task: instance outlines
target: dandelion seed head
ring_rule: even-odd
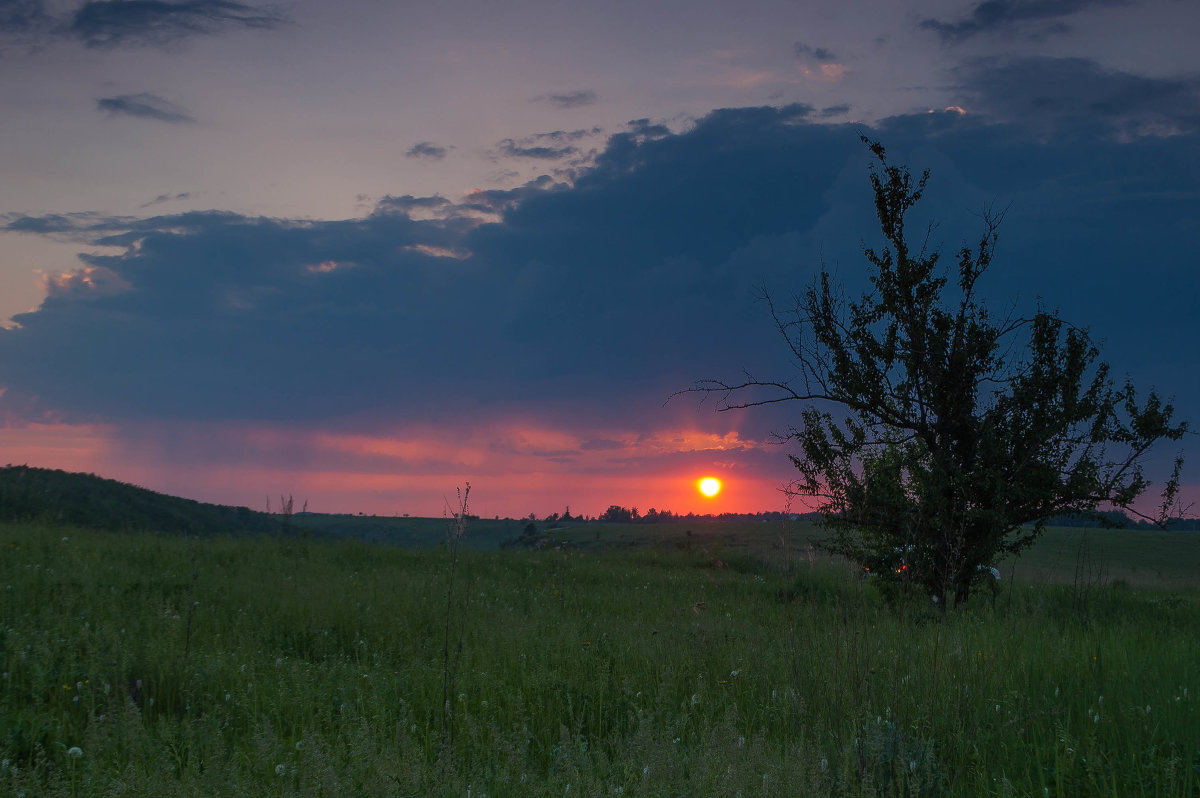
[[[82,757],[83,753],[81,748],[77,746],[72,746],[67,752],[68,756],[73,759],[78,759]]]
[[[284,764],[280,763],[275,766],[275,774],[278,776],[283,776],[286,772],[286,768]]]

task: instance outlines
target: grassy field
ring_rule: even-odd
[[[1053,530],[994,592],[977,595],[970,609],[943,617],[920,600],[894,610],[848,568],[818,557],[806,543],[815,531],[778,526],[578,527],[552,531],[541,550],[464,551],[447,601],[450,559],[443,548],[406,549],[351,541],[167,537],[12,524],[0,528],[0,795],[490,795],[1200,796],[1200,535]]]

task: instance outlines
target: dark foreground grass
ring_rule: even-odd
[[[543,551],[468,553],[459,561],[452,624],[463,629],[463,648],[448,708],[442,702],[447,562],[445,551],[289,540],[184,539],[15,525],[0,528],[0,795],[788,795],[951,796],[1017,795],[1200,796],[1200,596],[1196,590],[1154,591],[1123,586],[1010,584],[945,618],[920,601],[894,610],[844,568],[805,561],[786,570],[674,547],[618,553]]]

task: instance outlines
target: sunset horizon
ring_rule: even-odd
[[[792,380],[796,364],[763,296],[784,310],[827,267],[851,296],[869,287],[863,249],[880,245],[863,136],[886,147],[891,161],[931,175],[914,220],[950,271],[960,248],[974,246],[988,210],[1003,213],[995,260],[979,289],[993,313],[1025,319],[1042,307],[1091,332],[1114,379],[1173,399],[1179,419],[1200,419],[1200,352],[1192,342],[1200,311],[1196,258],[1200,59],[1187,33],[1200,24],[1196,6],[1162,0],[1105,3],[973,2],[724,4],[699,9],[671,1],[572,9],[544,3],[512,10],[468,2],[428,9],[300,2],[282,9],[253,2],[18,4],[0,18],[4,150],[0,159],[0,447],[4,461],[97,474],[204,501],[263,508],[266,498],[289,493],[323,511],[440,515],[446,497],[469,480],[480,514],[519,517],[577,508],[592,515],[613,504],[699,513],[787,511],[796,444],[777,445],[799,421],[803,401],[717,413],[715,396],[686,392],[704,379]],[[1182,503],[1200,502],[1195,434],[1149,455],[1147,503],[1183,454]],[[707,498],[695,486],[709,475],[725,488]]]

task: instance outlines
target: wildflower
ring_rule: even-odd
[[[67,752],[68,756],[73,759],[78,759],[82,757],[83,753],[80,747],[74,746],[69,748]]]
[[[822,757],[819,763],[819,766],[822,773],[827,772],[828,768],[828,761],[826,758]]]
[[[278,776],[283,776],[286,772],[286,768],[284,764],[280,763],[275,766],[275,774]]]
[[[76,683],[76,689],[81,690],[82,690],[84,684],[81,680]]]
[[[1151,713],[1151,706],[1146,704],[1145,708],[1145,712],[1147,715]]]
[[[649,765],[645,765],[643,769],[643,781],[648,780],[650,772],[650,768]]]
[[[1100,720],[1100,715],[1101,714],[1097,713],[1093,716],[1093,723],[1098,724]]]

